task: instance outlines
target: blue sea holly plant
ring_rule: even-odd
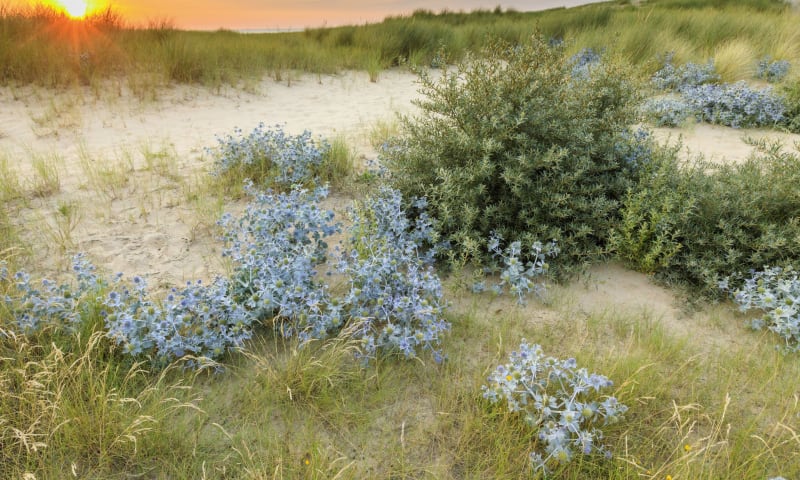
[[[59,283],[45,278],[37,282],[32,280],[30,275],[24,271],[18,271],[11,277],[4,266],[0,264],[0,280],[10,281],[14,283],[16,295],[5,295],[4,302],[16,320],[17,326],[23,333],[32,333],[48,326],[69,331],[74,331],[80,328],[80,323],[86,307],[86,300],[98,294],[106,283],[95,273],[95,268],[84,254],[76,254],[72,260],[72,272],[75,277],[75,282]]]
[[[326,286],[317,279],[318,268],[328,260],[326,238],[341,230],[334,220],[334,213],[321,207],[320,203],[327,195],[327,189],[321,188],[311,191],[296,187],[287,193],[261,192],[252,191],[254,197],[242,215],[237,218],[227,214],[220,222],[225,231],[226,248],[222,254],[232,261],[233,271],[230,288],[233,300],[244,306],[256,320],[263,322],[278,318],[276,325],[286,337],[302,331],[314,338],[322,338],[340,326],[341,320],[336,312],[326,312],[325,306],[331,305]]]
[[[682,97],[696,113],[698,119],[711,123],[740,128],[764,126],[775,126],[784,120],[785,107],[782,98],[769,87],[762,89],[754,89],[743,81],[731,84],[713,84],[686,87],[681,90]]]
[[[674,52],[665,54],[662,68],[655,73],[651,79],[651,83],[656,89],[666,91],[678,91],[686,87],[697,86],[712,83],[716,83],[721,79],[716,71],[713,59],[709,59],[705,64],[697,64],[692,62],[688,62],[679,66],[674,65]]]
[[[400,193],[387,188],[357,204],[352,213],[353,223],[344,249],[334,258],[329,255],[326,239],[341,230],[332,213],[320,206],[328,191],[322,187],[311,191],[295,186],[288,193],[260,192],[249,187],[253,200],[239,217],[227,215],[220,222],[226,244],[223,255],[230,260],[232,273],[208,283],[196,280],[162,294],[149,289],[146,277],[135,276],[128,280],[121,272],[108,281],[96,275],[92,264],[83,256],[75,256],[74,271],[78,282],[59,285],[51,281],[34,282],[25,271],[12,275],[0,264],[0,287],[18,294],[3,294],[4,308],[12,313],[21,331],[29,334],[48,326],[73,330],[81,324],[85,297],[102,306],[100,314],[107,336],[119,345],[123,354],[148,360],[157,368],[184,357],[216,359],[233,348],[241,347],[259,324],[271,327],[282,336],[306,340],[327,338],[349,324],[362,341],[361,356],[366,360],[381,352],[398,353],[411,359],[428,350],[438,362],[443,358],[440,348],[443,334],[450,328],[444,317],[445,304],[441,283],[432,266],[437,238],[424,199],[413,199],[408,207],[414,210],[413,221],[405,211]],[[332,295],[327,284],[317,278],[319,268],[341,273],[346,285],[340,295]],[[201,368],[207,364],[198,360],[187,364]]]
[[[689,104],[687,100],[679,96],[664,96],[649,99],[642,105],[642,114],[657,127],[677,127],[688,121],[697,119],[698,115],[695,109]]]
[[[435,234],[423,200],[414,200],[410,206],[415,210],[414,220],[409,220],[400,193],[386,188],[357,204],[351,213],[352,221],[347,241],[331,265],[326,238],[341,230],[332,213],[321,208],[320,203],[327,193],[325,189],[310,191],[294,188],[288,193],[256,193],[253,201],[238,219],[228,215],[220,222],[227,233],[225,256],[231,259],[233,268],[230,290],[234,301],[244,306],[252,322],[273,325],[282,336],[298,336],[301,341],[328,337],[349,324],[361,341],[363,358],[368,359],[380,352],[397,352],[406,357],[417,357],[421,351],[430,350],[437,360],[441,359],[441,335],[450,327],[443,317],[445,307],[441,283],[433,268]],[[332,295],[327,284],[317,278],[319,270],[337,271],[347,286],[341,295]]]
[[[766,56],[760,60],[757,65],[756,77],[768,81],[766,82],[774,83],[783,80],[788,74],[791,66],[789,62],[785,60],[773,60],[770,56]]]
[[[751,327],[757,330],[768,329],[780,336],[783,341],[782,349],[787,352],[795,352],[800,351],[800,274],[791,267],[784,268],[775,267],[752,273],[751,277],[745,280],[740,289],[730,289],[730,279],[723,280],[719,286],[724,290],[730,292],[742,312],[759,311],[763,314],[748,321]]]
[[[496,294],[500,295],[507,291],[514,297],[519,305],[525,305],[529,294],[540,296],[544,293],[545,289],[543,278],[549,270],[547,259],[557,256],[560,251],[556,242],[546,244],[536,241],[531,244],[528,252],[524,252],[520,241],[511,242],[506,248],[501,247],[502,239],[498,234],[493,233],[487,246],[493,254],[498,265],[496,268],[484,267],[484,273],[494,273],[499,270],[499,281],[490,287],[490,290]],[[480,280],[473,285],[473,291],[477,293],[486,289],[485,280]]]
[[[311,184],[316,182],[317,174],[326,154],[331,148],[327,142],[319,138],[315,138],[307,130],[298,135],[292,135],[285,132],[282,125],[267,127],[262,123],[246,135],[240,128],[234,129],[234,134],[219,138],[217,147],[208,151],[215,159],[213,174],[219,177],[230,177],[237,182],[247,178],[257,184],[286,190],[296,184]]]
[[[720,83],[711,60],[703,65],[689,63],[676,67],[672,62],[672,54],[667,54],[663,68],[652,77],[652,83],[658,90],[675,92],[668,96],[662,96],[648,100],[643,107],[644,113],[658,126],[676,126],[690,118],[711,123],[737,128],[767,126],[775,126],[786,122],[784,99],[770,88],[754,89],[745,82],[730,83]],[[789,63],[773,62],[767,58],[759,63],[758,76],[769,81],[777,81],[788,72]]]
[[[187,356],[217,358],[230,349],[242,346],[245,340],[250,339],[252,318],[242,305],[235,303],[229,295],[230,287],[227,278],[218,278],[207,285],[200,281],[188,282],[183,289],[173,288],[163,300],[149,290],[146,279],[135,275],[130,282],[123,281],[122,275],[117,275],[104,302],[107,335],[121,345],[123,352],[132,356],[148,358],[154,366],[162,367],[177,359]],[[200,365],[189,361],[190,365]]]
[[[489,377],[487,384],[482,387],[483,397],[492,403],[504,403],[511,412],[518,413],[522,420],[538,432],[530,458],[534,469],[546,472],[559,465],[564,465],[581,455],[600,455],[609,458],[612,454],[604,443],[603,426],[619,422],[628,408],[613,396],[603,395],[602,391],[611,387],[612,383],[607,377],[579,368],[574,358],[563,360],[545,355],[539,345],[529,344],[523,339],[518,351],[511,352],[508,363],[498,366]]]
[[[416,210],[415,220],[408,220],[401,194],[395,190],[383,187],[377,194],[357,203],[351,212],[352,223],[346,248],[339,257],[338,270],[348,281],[348,291],[343,300],[342,313],[358,324],[357,332],[361,335],[364,356],[373,356],[378,350],[399,352],[406,357],[417,357],[421,349],[431,351],[436,361],[442,360],[440,345],[443,333],[450,328],[444,318],[445,304],[440,280],[432,265],[435,252],[436,235],[426,209],[425,199],[414,199],[410,207]]]
[[[601,50],[599,52],[589,47],[581,50],[570,58],[569,61],[572,65],[572,76],[581,79],[586,79],[590,74],[593,67],[601,63],[602,57],[604,52]]]

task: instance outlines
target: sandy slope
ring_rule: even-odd
[[[33,177],[32,157],[56,153],[61,182],[60,193],[30,200],[26,206],[12,210],[27,242],[33,246],[38,270],[53,273],[64,268],[65,250],[85,251],[105,271],[148,275],[152,284],[170,285],[197,278],[209,278],[221,270],[218,242],[207,227],[215,220],[213,206],[193,194],[198,176],[206,175],[211,163],[203,149],[215,145],[215,136],[230,134],[236,126],[248,131],[260,123],[285,124],[288,131],[298,134],[305,129],[326,137],[342,132],[364,155],[374,155],[366,140],[366,132],[377,121],[413,111],[412,99],[419,95],[413,74],[396,71],[382,73],[378,83],[369,83],[366,73],[347,73],[335,76],[304,76],[289,85],[268,80],[247,91],[229,88],[216,92],[181,85],[158,93],[157,101],[141,102],[128,92],[111,87],[97,95],[90,91],[54,93],[27,89],[0,89],[0,152],[24,182]],[[682,330],[691,322],[680,322],[681,310],[676,308],[674,296],[642,275],[614,266],[599,266],[571,289],[578,311],[587,312],[619,307],[647,310]],[[740,161],[752,150],[740,139],[745,135],[778,137],[785,141],[797,141],[800,136],[699,125],[683,131],[660,129],[655,133],[663,140],[681,135],[688,150],[718,161]],[[53,239],[59,233],[57,208],[69,205],[78,213],[76,225],[61,249]],[[111,165],[122,177],[114,189],[102,189],[91,181],[91,170]],[[142,152],[150,152],[150,164]]]

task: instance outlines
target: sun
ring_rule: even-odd
[[[63,9],[70,17],[77,18],[83,18],[87,14],[88,6],[86,1],[80,0],[57,0],[53,2]]]

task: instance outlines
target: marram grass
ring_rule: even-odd
[[[573,8],[534,12],[482,10],[469,13],[417,11],[411,16],[390,17],[379,23],[271,34],[245,34],[224,30],[212,32],[178,30],[168,22],[152,22],[147,25],[130,25],[111,8],[79,22],[45,7],[25,8],[0,7],[0,43],[8,46],[0,52],[0,85],[33,84],[55,87],[102,84],[105,79],[120,79],[142,99],[153,98],[158,87],[174,82],[219,86],[223,84],[245,85],[264,76],[291,83],[295,71],[324,74],[350,69],[367,70],[372,81],[379,81],[382,69],[399,65],[439,66],[442,62],[441,49],[445,48],[449,62],[460,58],[465,52],[478,50],[489,39],[499,39],[512,43],[526,42],[535,32],[571,43],[576,52],[582,48],[609,49],[648,71],[654,71],[656,56],[675,51],[677,61],[701,62],[719,55],[725,80],[749,79],[753,68],[752,61],[766,56],[799,64],[798,11],[778,0],[743,1],[727,0],[656,0],[645,2],[613,1]],[[77,42],[63,40],[77,37]]]

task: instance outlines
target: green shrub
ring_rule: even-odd
[[[620,221],[611,236],[611,243],[619,257],[644,273],[653,273],[662,268],[666,268],[682,247],[680,240],[681,228],[687,221],[687,217],[693,213],[695,200],[691,191],[687,191],[689,184],[684,181],[675,155],[680,147],[670,148],[655,148],[650,162],[644,165],[640,173],[642,180],[638,187],[630,189],[625,198]]]
[[[800,133],[800,78],[795,78],[794,80],[786,83],[783,87],[782,92],[784,99],[785,110],[784,115],[787,129],[794,133]]]
[[[394,183],[406,198],[427,196],[432,215],[437,218],[439,231],[452,245],[451,254],[459,260],[489,260],[486,243],[493,231],[508,242],[558,241],[566,264],[573,265],[604,253],[611,228],[618,218],[619,202],[630,183],[632,169],[618,149],[628,136],[628,126],[634,122],[639,95],[631,76],[617,61],[601,61],[578,69],[562,48],[552,47],[539,35],[517,47],[500,41],[490,43],[479,55],[469,57],[437,80],[423,72],[419,74],[424,99],[417,103],[422,112],[416,117],[403,119],[403,134],[384,150],[384,160]]]
[[[674,154],[654,160],[648,173],[642,172],[640,184],[628,193],[622,209],[622,221],[614,235],[614,245],[621,256],[631,262],[638,269],[655,273],[664,279],[693,287],[706,296],[719,296],[718,282],[731,274],[735,280],[751,270],[763,270],[765,266],[784,266],[797,261],[800,256],[800,190],[796,189],[800,181],[800,157],[778,146],[761,143],[757,153],[741,164],[723,165],[700,161],[682,167]]]

